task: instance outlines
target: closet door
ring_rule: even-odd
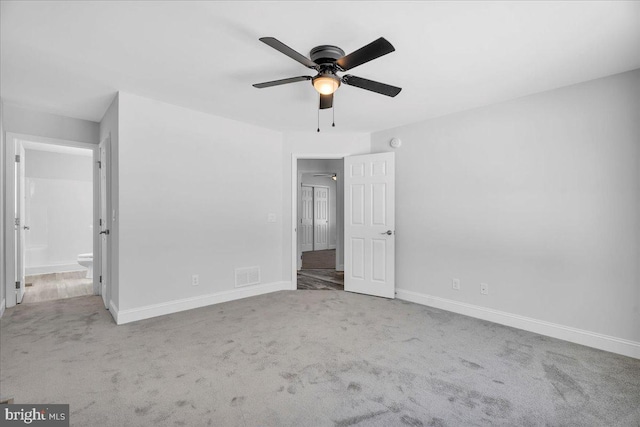
[[[329,202],[329,191],[328,187],[314,186],[314,193],[314,250],[325,250],[329,248],[329,217],[328,219],[329,210],[328,206]]]
[[[301,238],[301,251],[304,252],[313,250],[313,224],[314,220],[313,209],[313,187],[303,185],[301,192],[301,200],[302,206],[300,230]]]

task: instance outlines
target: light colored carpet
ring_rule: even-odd
[[[70,403],[72,426],[407,426],[637,426],[640,421],[640,361],[408,302],[364,296],[341,291],[298,291],[284,291],[118,326],[113,323],[100,298],[93,296],[18,306],[8,310],[0,322],[0,390],[3,396],[14,396],[17,403]]]
[[[302,252],[302,269],[336,269],[336,252],[335,248],[330,250],[325,250]]]

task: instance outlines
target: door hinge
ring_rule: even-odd
[[[98,167],[99,168],[101,168],[102,164],[101,166],[101,161],[97,161]]]
[[[16,155],[15,157],[15,161],[16,163],[20,163],[20,155]]]
[[[99,225],[102,226],[102,220],[100,217],[99,221]]]
[[[102,283],[102,276],[99,276],[99,283]]]
[[[15,218],[15,226],[20,226],[20,218]]]
[[[21,283],[20,281],[16,281],[15,283],[16,287],[16,289],[20,289],[21,287]]]

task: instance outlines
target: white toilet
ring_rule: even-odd
[[[88,270],[86,277],[87,278],[93,278],[93,254],[91,253],[87,253],[85,254],[79,254],[77,259],[77,263],[87,268]]]

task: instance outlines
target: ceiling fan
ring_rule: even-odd
[[[320,94],[320,109],[333,108],[333,95],[342,83],[388,96],[394,97],[400,92],[401,88],[347,74],[340,77],[336,72],[344,72],[396,50],[387,40],[382,37],[363,47],[345,56],[345,52],[341,48],[331,45],[321,45],[313,48],[310,52],[310,59],[299,53],[273,37],[264,37],[259,39],[266,44],[309,68],[318,71],[315,76],[301,76],[255,84],[253,86],[257,88],[264,88],[297,82],[311,80],[314,87]]]
[[[319,173],[317,174],[313,174],[314,177],[326,177],[330,178],[335,181],[337,180],[337,174],[335,173]]]

